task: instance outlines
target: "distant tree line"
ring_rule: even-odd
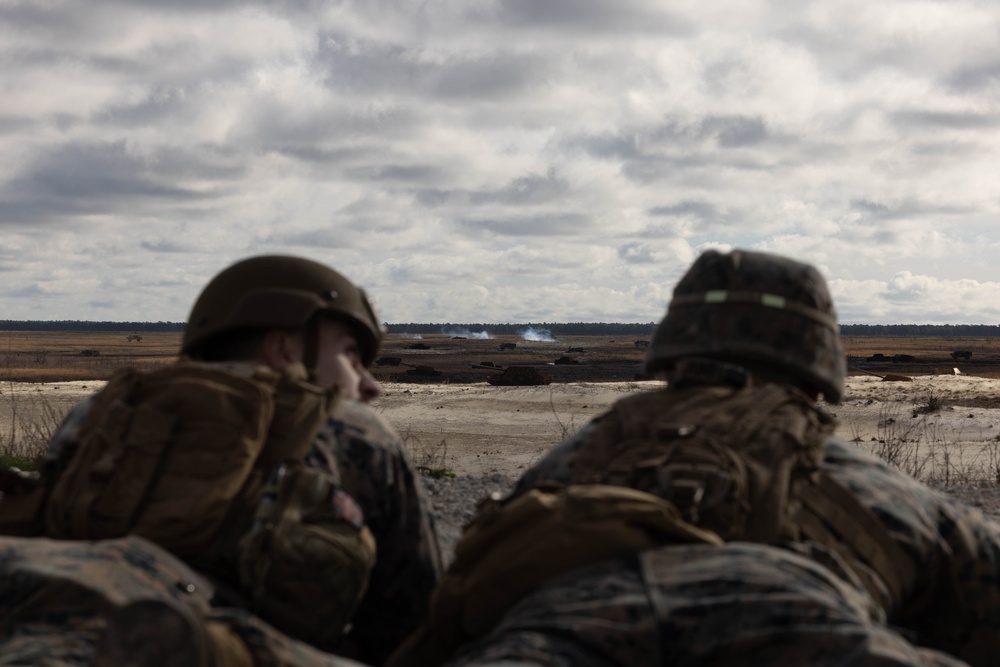
[[[548,331],[552,336],[589,335],[612,336],[647,336],[652,334],[656,323],[593,323],[583,322],[567,323],[544,322],[519,324],[501,323],[394,323],[385,325],[389,333],[432,334],[465,331],[476,333],[484,331],[496,335],[518,335],[529,329]],[[840,330],[844,336],[901,337],[1000,337],[1000,325],[970,324],[951,325],[911,324],[877,325],[861,324],[842,324]],[[0,320],[0,331],[82,331],[181,332],[186,325],[182,322],[129,322],[65,320],[61,321],[30,321]]]
[[[176,332],[183,331],[185,324],[172,322],[117,322],[103,321],[99,322],[89,321],[26,321],[0,320],[0,331],[50,331],[69,332],[76,331],[99,332],[133,331],[146,332]]]
[[[1000,336],[1000,325],[970,324],[951,325],[909,324],[885,325],[848,324],[840,326],[841,334],[847,336],[898,337],[958,337],[962,336],[979,337],[991,337]]]
[[[527,329],[548,330],[553,336],[580,335],[592,335],[647,336],[652,334],[656,323],[552,323],[545,322],[520,324],[462,323],[405,323],[385,324],[390,333],[426,334],[449,333],[465,330],[472,332],[486,331],[498,335],[518,335]],[[985,337],[1000,336],[1000,325],[971,324],[955,325],[905,324],[888,325],[842,324],[839,329],[844,336],[901,337],[934,337],[967,336]]]
[[[631,323],[555,323],[543,322],[541,323],[502,324],[490,323],[397,323],[384,325],[390,333],[426,334],[451,333],[466,331],[473,333],[485,331],[494,335],[518,335],[529,329],[548,332],[553,336],[586,335],[646,336],[651,334],[655,325],[653,322],[641,324]]]

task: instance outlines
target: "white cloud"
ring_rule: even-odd
[[[480,0],[301,2],[0,1],[0,82],[6,97],[0,116],[0,269],[6,318],[182,320],[202,281],[238,257],[265,252],[298,252],[333,264],[375,292],[388,319],[434,321],[657,320],[675,281],[702,248],[743,246],[784,253],[817,264],[831,279],[845,315],[859,322],[995,322],[997,232],[996,155],[1000,148],[998,5],[970,0],[671,3],[669,10],[643,2]]]

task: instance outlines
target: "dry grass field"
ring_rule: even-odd
[[[78,380],[104,380],[123,367],[150,368],[170,363],[175,359],[181,338],[180,332],[129,333],[125,332],[9,332],[0,332],[0,380],[19,382],[56,382]],[[129,340],[129,336],[139,336],[142,340]]]
[[[388,335],[379,358],[399,359],[398,365],[376,364],[373,369],[380,381],[481,383],[510,365],[536,366],[556,382],[620,382],[646,379],[639,374],[645,350],[636,346],[636,340],[648,341],[650,337],[576,336],[560,337],[553,342],[528,341],[518,336],[498,336],[490,339],[458,338],[442,334],[423,335],[419,339],[393,334]],[[44,332],[0,332],[0,381],[45,382],[103,380],[122,367],[152,368],[172,362],[180,345],[181,332]],[[844,342],[851,373],[930,375],[957,367],[965,374],[983,377],[1000,377],[1000,338],[924,337],[845,337]],[[961,350],[973,353],[970,359],[953,360],[950,353]],[[916,357],[913,361],[889,361],[896,354]],[[871,356],[881,354],[887,359],[873,362]],[[500,349],[504,345],[515,345],[514,349]],[[142,340],[128,340],[137,334]]]
[[[488,339],[454,338],[441,334],[416,339],[389,335],[380,356],[398,358],[397,366],[384,362],[373,369],[386,390],[373,407],[400,432],[415,461],[425,469],[443,469],[466,475],[498,474],[515,477],[546,451],[624,395],[658,386],[639,374],[644,353],[632,338],[568,337],[552,342],[526,341],[513,336]],[[839,434],[925,481],[949,488],[994,514],[1000,512],[1000,385],[1000,341],[991,339],[917,338],[846,338],[850,374],[843,404],[830,407],[840,422]],[[181,333],[140,334],[143,340],[127,340],[128,333],[0,333],[0,461],[37,456],[68,409],[77,401],[98,388],[113,372],[127,366],[151,368],[174,361]],[[532,366],[553,378],[546,386],[492,386],[485,381],[510,365]],[[952,351],[972,351],[972,359],[953,360]],[[892,362],[892,355],[912,355],[913,360]],[[882,381],[889,374],[902,376],[906,381]],[[515,343],[515,348],[500,350],[501,343]],[[575,363],[555,363],[564,357]],[[878,353],[886,359],[871,360]]]

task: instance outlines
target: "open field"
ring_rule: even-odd
[[[30,332],[8,331],[0,333],[0,380],[23,382],[55,382],[75,380],[97,380],[106,379],[117,370],[126,367],[148,368],[166,364],[174,360],[181,341],[181,332]],[[142,340],[129,340],[129,336],[138,336]]]
[[[633,340],[594,336],[562,338],[554,342],[528,341],[511,336],[488,339],[454,338],[441,334],[414,339],[390,334],[380,357],[398,357],[398,365],[381,364],[374,368],[386,391],[374,406],[401,433],[418,463],[426,468],[446,468],[460,474],[517,474],[549,448],[628,393],[658,386],[639,373],[644,352]],[[917,476],[940,483],[965,482],[996,484],[1000,481],[1000,379],[1000,342],[988,339],[892,338],[848,338],[845,342],[852,372],[843,404],[829,408],[839,416],[841,436],[877,453]],[[71,404],[98,388],[113,371],[128,365],[151,367],[171,362],[180,340],[180,333],[142,334],[142,341],[128,341],[125,333],[8,333],[2,336],[0,383],[0,454],[37,452]],[[529,365],[552,377],[552,384],[541,386],[492,386],[485,381],[510,365]],[[911,354],[916,360],[901,362],[868,360],[873,355]],[[890,373],[914,376],[909,382],[883,382],[880,377]],[[952,360],[951,351],[972,351],[972,359]],[[501,343],[516,343],[515,349],[500,350]],[[561,356],[577,362],[555,364]]]
[[[569,336],[552,341],[529,341],[513,335],[484,339],[455,337],[444,334],[424,335],[418,338],[394,334],[387,336],[379,359],[398,359],[398,365],[378,364],[372,369],[382,382],[478,383],[501,373],[503,368],[514,364],[535,367],[556,382],[622,382],[648,379],[640,374],[645,350],[636,346],[636,340],[648,341],[651,337]],[[125,366],[153,367],[174,361],[182,337],[180,332],[0,332],[0,381],[41,382],[106,379],[115,371]],[[928,375],[958,367],[964,375],[1000,378],[1000,338],[944,337],[844,337],[849,369],[854,373]],[[955,360],[951,355],[953,351],[971,351],[971,358]],[[912,355],[913,360],[890,360],[897,355]],[[874,362],[870,357],[881,354],[886,359]],[[128,340],[129,335],[140,335],[142,340]],[[516,346],[512,349],[501,349],[501,345]]]

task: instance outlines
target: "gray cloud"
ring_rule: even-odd
[[[910,200],[891,204],[863,199],[850,202],[851,209],[864,214],[866,218],[873,220],[898,220],[943,216],[954,216],[967,213],[971,210],[966,207],[946,206],[924,203],[914,200]]]
[[[385,181],[411,184],[415,184],[440,181],[444,172],[438,165],[398,165],[386,164],[367,167],[358,167],[345,170],[345,176],[355,179],[368,181],[381,182]]]
[[[623,159],[636,158],[640,156],[637,137],[633,134],[622,134],[616,135],[605,134],[593,136],[584,136],[573,141],[587,153],[592,156],[604,159]]]
[[[665,206],[655,207],[649,210],[650,216],[663,217],[675,217],[690,216],[705,220],[717,219],[720,215],[719,211],[713,204],[703,201],[686,201],[670,206]]]
[[[469,203],[475,206],[487,203],[498,203],[508,205],[520,205],[546,203],[566,196],[570,191],[569,183],[564,179],[558,176],[551,170],[547,175],[530,174],[514,179],[503,188],[492,191],[470,193]]]
[[[948,85],[957,91],[966,92],[976,92],[995,87],[1000,79],[1000,62],[994,54],[993,62],[962,67],[949,74],[946,80]]]
[[[41,296],[47,296],[49,293],[36,283],[28,286],[14,290],[7,291],[6,295],[13,298],[35,298]]]
[[[265,246],[272,246],[294,248],[312,248],[335,249],[351,248],[356,246],[356,240],[357,235],[343,232],[344,230],[330,227],[296,232],[281,232],[269,234],[258,241]]]
[[[897,126],[922,130],[933,130],[942,128],[964,130],[971,130],[992,129],[1000,126],[1000,113],[958,113],[923,110],[892,111],[890,118]]]
[[[636,264],[647,264],[657,261],[653,250],[649,245],[638,243],[630,243],[617,247],[617,253],[619,258],[629,263]]]
[[[535,216],[524,216],[499,219],[471,219],[459,220],[457,224],[464,229],[485,232],[499,236],[530,237],[540,237],[569,236],[576,234],[590,226],[589,220],[585,216],[574,214],[542,214]]]
[[[359,41],[356,37],[339,33],[324,33],[319,36],[319,46],[313,65],[323,75],[325,84],[332,90],[369,94],[388,93],[397,96],[406,94],[423,96],[445,102],[466,99],[473,102],[513,96],[525,92],[546,78],[549,71],[548,58],[535,54],[499,50],[487,53],[423,56],[423,50],[387,42]]]
[[[196,162],[169,151],[162,153],[159,159],[146,159],[129,153],[122,142],[97,144],[68,144],[56,147],[46,154],[39,155],[28,169],[0,189],[0,224],[21,224],[29,222],[43,222],[66,216],[114,213],[132,205],[170,202],[185,204],[210,199],[218,194],[177,185],[179,177],[203,171],[201,175],[231,176],[238,174],[241,170],[230,168],[222,169],[209,165],[203,170]]]
[[[9,93],[0,116],[1,271],[11,291],[3,311],[13,318],[52,313],[71,319],[183,316],[203,280],[244,253],[291,251],[329,262],[373,289],[391,319],[481,321],[485,318],[656,318],[683,266],[705,247],[769,248],[815,262],[845,286],[846,309],[861,321],[952,317],[957,309],[937,293],[960,299],[966,320],[995,314],[995,258],[1000,249],[994,155],[1000,142],[1000,115],[994,110],[1000,58],[995,32],[1000,4],[935,1],[913,12],[895,0],[845,12],[833,0],[752,4],[720,10],[710,4],[666,6],[641,0],[498,0],[416,3],[399,0],[222,0],[218,2],[95,0],[83,3],[0,2],[0,86]]]
[[[692,35],[694,29],[691,23],[683,17],[641,2],[624,0],[611,4],[595,0],[549,0],[545,2],[535,2],[531,0],[500,0],[501,11],[498,18],[508,24],[518,27],[536,28],[540,26],[553,26],[560,29],[596,31],[603,33],[619,30],[653,33],[670,36]]]
[[[491,204],[512,207],[520,207],[547,204],[568,199],[573,195],[573,188],[569,181],[550,170],[547,174],[528,174],[512,179],[504,186],[492,189],[469,190],[434,188],[414,188],[413,197],[421,204],[430,208],[445,206],[457,207],[462,206],[480,207]]]
[[[143,241],[138,245],[145,250],[157,253],[185,253],[193,251],[195,248],[194,244],[187,242],[178,242],[166,240],[161,240],[157,241]]]

